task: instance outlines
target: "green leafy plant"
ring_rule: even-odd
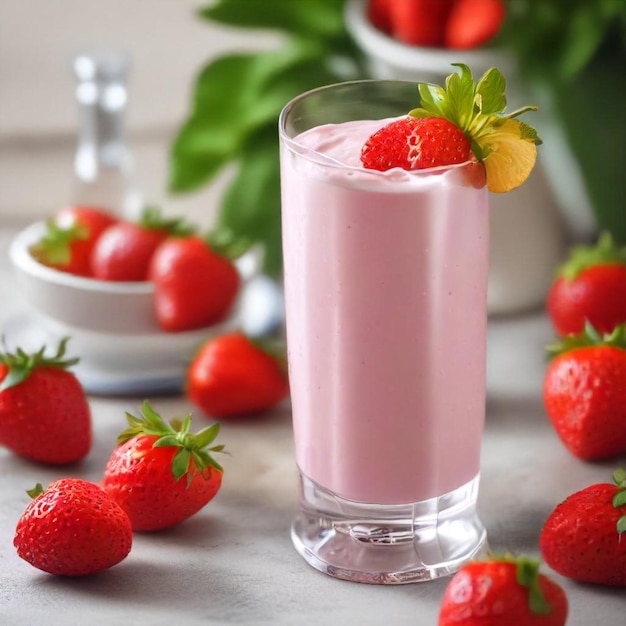
[[[511,51],[517,59],[525,80],[541,92],[564,129],[569,144],[580,166],[599,229],[609,231],[618,243],[626,243],[626,225],[624,201],[626,197],[626,116],[623,109],[626,96],[626,0],[508,0],[506,21],[498,38],[498,45]]]
[[[284,34],[285,45],[274,51],[225,55],[210,62],[199,72],[194,86],[189,114],[171,148],[170,189],[174,193],[191,192],[209,183],[228,165],[235,165],[235,174],[221,201],[216,225],[266,247],[266,272],[277,273],[281,268],[280,223],[280,194],[277,123],[281,108],[293,97],[312,88],[346,79],[368,78],[362,55],[347,33],[344,21],[344,0],[214,0],[199,11],[199,18],[228,27],[244,29],[267,29]],[[540,89],[563,126],[571,149],[579,162],[599,229],[610,232],[617,243],[626,243],[624,203],[626,196],[626,118],[623,104],[626,100],[626,0],[507,0],[507,18],[494,45],[511,51],[518,60],[525,80]]]
[[[275,30],[286,35],[284,45],[278,50],[226,55],[209,62],[199,73],[194,86],[190,113],[174,141],[171,151],[170,188],[174,193],[195,191],[209,182],[229,164],[236,164],[236,172],[222,199],[217,226],[264,245],[266,252],[265,271],[276,274],[281,268],[280,221],[280,194],[277,123],[281,109],[291,98],[312,88],[350,78],[364,77],[360,54],[346,33],[343,21],[343,0],[216,0],[199,11],[199,18],[233,27]]]

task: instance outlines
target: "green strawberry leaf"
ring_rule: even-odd
[[[613,480],[618,489],[612,500],[612,503],[615,508],[619,508],[626,505],[626,469],[619,467],[613,474]],[[626,515],[622,515],[617,521],[616,528],[618,534],[626,533]]]
[[[552,607],[545,597],[539,585],[539,561],[526,557],[518,557],[515,561],[517,565],[517,580],[519,584],[528,587],[529,591],[529,605],[532,613],[543,615],[551,613]]]
[[[613,474],[613,479],[616,485],[623,488],[626,488],[626,469],[622,468],[618,468]]]
[[[156,206],[146,206],[142,212],[139,221],[140,226],[148,230],[159,230],[166,231],[169,235],[181,237],[193,235],[196,229],[183,218],[174,217],[170,218],[164,217],[160,208]]]
[[[191,458],[193,458],[197,471],[201,472],[210,466],[222,471],[221,465],[212,457],[211,453],[225,453],[223,444],[208,448],[209,444],[213,442],[219,433],[220,425],[216,423],[203,429],[196,434],[191,433],[192,414],[187,414],[184,419],[176,418],[170,419],[168,423],[154,410],[148,401],[144,401],[140,416],[135,416],[130,413],[125,413],[129,427],[118,436],[118,444],[143,435],[155,435],[159,437],[153,442],[153,447],[158,448],[172,447],[177,449],[172,460],[172,472],[176,482],[187,473],[187,488],[193,478],[193,472],[189,471]]]
[[[215,423],[210,426],[203,429],[195,435],[197,447],[200,448],[205,448],[214,441],[217,437],[220,431],[220,423]]]
[[[191,454],[189,450],[184,448],[180,448],[174,456],[172,465],[172,469],[175,480],[177,481],[188,472],[191,459]]]
[[[44,492],[44,489],[41,483],[37,483],[32,489],[26,490],[26,492],[30,497],[34,499],[40,495]]]
[[[626,246],[617,246],[614,241],[612,235],[608,232],[603,232],[595,245],[579,245],[572,248],[568,259],[557,271],[557,275],[562,276],[565,280],[572,281],[576,279],[583,271],[592,267],[606,265],[626,265]]]
[[[250,238],[237,233],[225,226],[215,228],[206,235],[205,240],[211,249],[217,254],[229,260],[234,260],[240,257],[252,247],[253,243]]]
[[[449,120],[461,128],[464,129],[468,128],[474,115],[475,86],[472,74],[469,68],[463,64],[454,64],[461,68],[461,73],[453,73],[448,76],[446,80],[446,89],[448,101],[448,105],[447,109],[450,116]]]
[[[504,112],[507,102],[506,95],[506,79],[499,70],[495,68],[488,69],[478,82],[476,86],[476,92],[477,102],[480,112],[486,115],[499,114]]]
[[[18,385],[26,381],[34,370],[40,367],[51,367],[66,370],[80,361],[78,358],[65,358],[66,347],[70,337],[65,337],[60,341],[57,351],[53,356],[45,356],[45,346],[35,353],[28,354],[19,347],[15,353],[10,353],[5,347],[4,352],[0,353],[0,363],[3,363],[7,368],[7,372],[4,378],[0,384],[0,392]]]
[[[170,435],[164,435],[162,436],[154,442],[153,447],[177,447],[179,444],[179,440],[177,434],[172,434]]]
[[[41,263],[59,266],[64,266],[70,264],[72,255],[71,244],[76,241],[89,239],[89,229],[83,224],[77,223],[68,228],[64,228],[58,225],[54,219],[50,219],[46,221],[46,230],[42,238],[30,247],[29,251],[33,257]]]
[[[611,333],[601,334],[587,320],[584,330],[578,334],[571,334],[560,338],[553,344],[546,347],[548,358],[555,358],[556,356],[582,348],[593,347],[611,347],[626,350],[626,324],[617,326]]]

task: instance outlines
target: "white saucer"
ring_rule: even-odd
[[[80,362],[71,368],[88,394],[101,395],[128,395],[181,393],[183,389],[187,367],[197,348],[211,336],[231,331],[239,327],[238,322],[233,319],[210,328],[186,333],[136,336],[122,335],[116,336],[87,333],[65,328],[32,314],[22,314],[8,319],[3,325],[2,331],[7,348],[12,351],[19,347],[28,352],[36,351],[46,345],[48,355],[53,354],[62,337],[71,336],[67,346],[67,357],[80,357]]]

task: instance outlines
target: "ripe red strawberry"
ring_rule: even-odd
[[[601,336],[590,326],[581,335],[571,335],[561,343],[549,349],[557,355],[550,364],[546,373],[543,392],[546,411],[559,437],[569,451],[578,458],[589,460],[611,457],[626,451],[626,325],[616,328],[612,334]]]
[[[590,486],[569,496],[555,508],[546,521],[540,534],[540,550],[547,564],[559,574],[581,582],[615,586],[626,586],[626,470],[620,469],[613,474],[614,484],[598,484]]]
[[[192,402],[208,415],[227,417],[258,413],[273,407],[288,395],[288,383],[284,356],[266,346],[261,342],[252,341],[240,332],[213,338],[205,343],[193,360],[188,370],[186,391]]]
[[[229,314],[239,291],[240,279],[237,269],[226,256],[222,255],[220,247],[195,236],[183,238],[170,238],[160,245],[154,255],[150,266],[149,275],[155,286],[154,303],[157,320],[163,329],[170,332],[183,331],[205,327],[221,321]]]
[[[392,122],[380,129],[368,138],[361,151],[361,160],[363,167],[383,171],[396,167],[408,170],[421,169],[466,162],[471,156],[471,142],[459,127],[444,118],[432,117],[415,118],[408,116]]]
[[[438,626],[564,626],[568,611],[567,598],[562,588],[548,577],[539,573],[539,561],[527,558],[502,557],[483,562],[477,560],[461,568],[452,579],[445,591],[440,610]]]
[[[91,273],[90,257],[92,249],[104,230],[116,223],[117,219],[105,210],[91,207],[79,206],[72,206],[61,210],[51,219],[47,223],[47,229],[42,239],[30,248],[31,255],[41,263],[59,270],[77,275],[89,277]]]
[[[449,15],[446,25],[444,41],[445,47],[455,49],[470,49],[478,47],[486,43],[498,34],[506,15],[504,0],[456,0]]]
[[[210,454],[225,449],[222,445],[208,447],[218,435],[220,426],[216,423],[195,434],[190,433],[191,415],[187,416],[184,421],[173,419],[167,425],[146,401],[140,418],[127,413],[129,428],[122,432],[106,466],[103,483],[104,490],[129,514],[133,531],[154,531],[174,526],[200,511],[216,494],[221,486],[223,469]]]
[[[122,561],[130,552],[132,545],[132,531],[128,515],[98,485],[76,478],[64,478],[53,483],[44,491],[40,484],[28,493],[35,498],[29,503],[17,524],[14,543],[19,556],[35,567],[51,574],[69,576],[82,576],[107,569]]]
[[[138,222],[121,221],[105,230],[93,248],[91,255],[92,274],[96,279],[117,281],[148,281],[148,270],[153,255],[158,246],[170,236],[184,237],[193,234],[193,229],[180,218],[164,218],[157,207],[147,207],[143,212]]]
[[[393,0],[369,0],[367,7],[367,13],[368,19],[373,26],[385,33],[390,34],[391,32],[391,18],[390,11]]]
[[[547,308],[556,332],[562,336],[582,332],[586,321],[590,322],[599,332],[610,333],[616,325],[626,322],[626,247],[619,248],[614,243],[610,234],[604,233],[596,246],[579,246],[574,248],[567,262],[561,267],[548,295]]]
[[[92,437],[90,409],[83,389],[79,381],[67,368],[75,364],[79,359],[64,359],[67,338],[60,343],[55,356],[45,356],[43,347],[37,353],[29,354],[18,348],[14,354],[7,352],[0,354],[0,443],[13,451],[17,455],[40,462],[58,465],[75,462],[83,458],[90,450]]]
[[[391,24],[391,32],[393,37],[407,44],[418,46],[435,47],[443,45],[445,28],[450,11],[453,5],[453,0],[393,0],[389,6],[389,12]]]

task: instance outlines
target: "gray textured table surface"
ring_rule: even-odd
[[[225,482],[219,494],[201,513],[173,530],[152,534],[136,534],[130,556],[118,566],[92,577],[65,579],[45,575],[18,558],[12,543],[16,523],[28,500],[24,489],[70,475],[98,481],[124,419],[124,410],[137,410],[143,398],[92,398],[91,402],[95,436],[94,449],[82,463],[66,468],[52,468],[31,464],[0,448],[0,624],[35,625],[181,624],[320,625],[436,625],[438,608],[447,580],[396,587],[376,587],[334,580],[312,569],[293,551],[288,529],[295,505],[295,472],[288,403],[268,416],[223,425],[220,440],[227,445],[233,455],[225,459]],[[540,393],[544,365],[542,349],[552,334],[541,313],[512,319],[490,321],[487,422],[483,450],[480,507],[493,549],[536,554],[541,525],[554,506],[570,493],[591,483],[608,480],[615,463],[584,464],[565,452],[545,419]],[[625,622],[625,590],[579,585],[555,575],[569,595],[571,613],[567,626],[622,626]],[[0,331],[5,320],[22,311],[21,301],[14,294],[5,256],[10,232],[0,230]],[[152,398],[154,406],[168,416],[188,412],[194,408],[182,397]]]

